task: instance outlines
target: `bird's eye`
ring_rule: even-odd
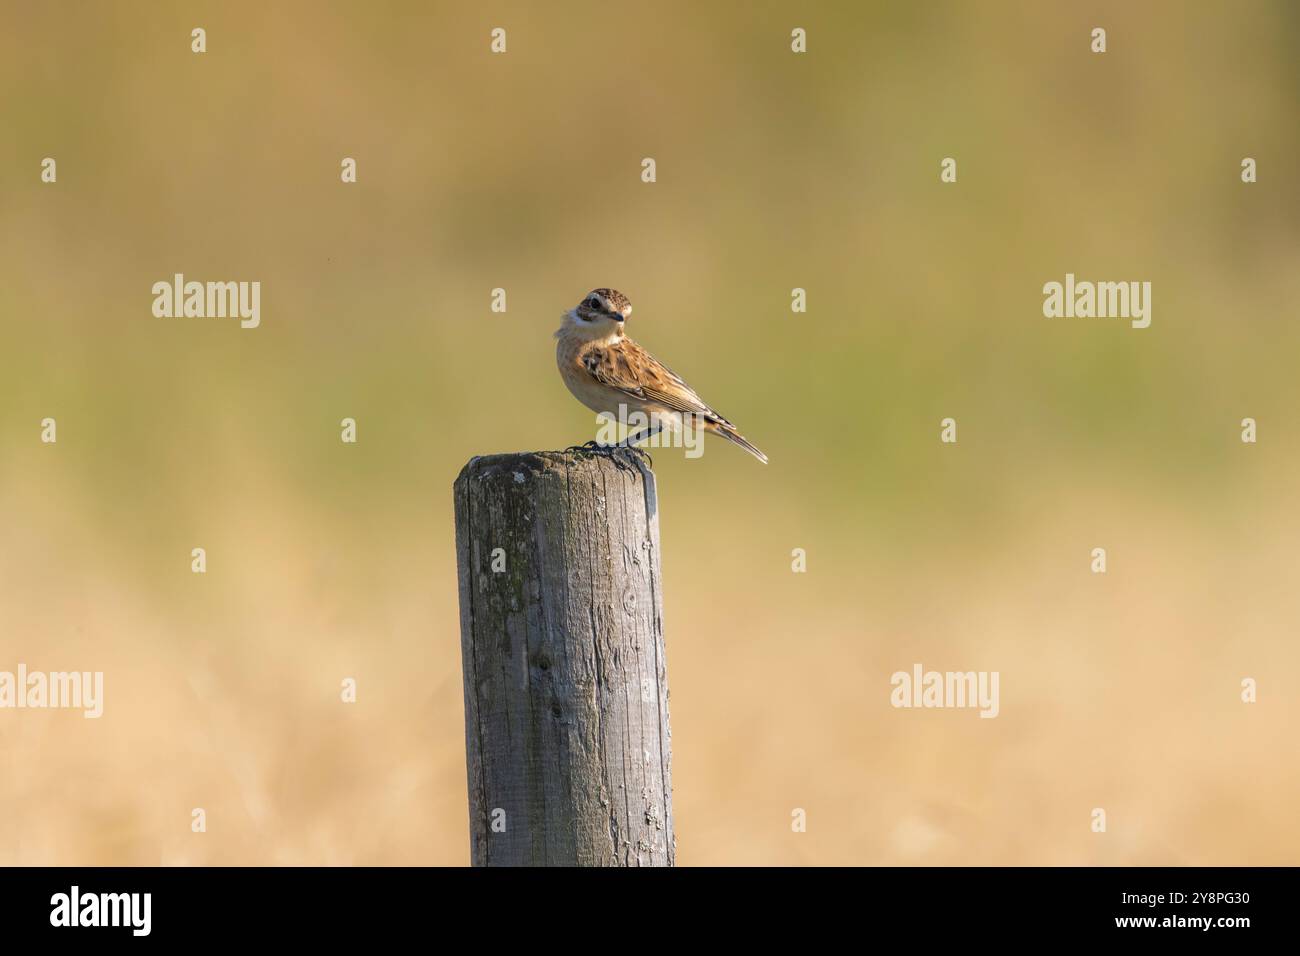
[[[601,310],[601,304],[599,299],[593,296],[594,297],[589,298],[587,302],[588,307],[594,310]]]

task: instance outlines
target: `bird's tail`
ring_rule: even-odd
[[[722,437],[744,449],[764,464],[769,463],[766,455],[731,426],[713,423],[708,423],[707,430]]]

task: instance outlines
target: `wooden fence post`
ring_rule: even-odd
[[[645,453],[627,449],[612,452],[537,452],[475,457],[463,468],[454,485],[472,861],[475,866],[530,865],[673,866],[675,859],[671,790],[671,757],[655,481]]]

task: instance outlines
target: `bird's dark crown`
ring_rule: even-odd
[[[629,299],[623,294],[617,290],[606,288],[599,288],[594,290],[592,294],[602,296],[611,309],[620,312],[626,307],[631,305]]]
[[[607,317],[622,322],[631,314],[631,304],[627,297],[617,290],[606,288],[597,288],[588,293],[576,308],[579,316],[585,318]]]

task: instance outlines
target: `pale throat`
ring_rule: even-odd
[[[621,327],[616,326],[606,333],[602,334],[588,324],[579,319],[575,315],[573,319],[574,327],[582,338],[596,346],[607,347],[617,344],[625,337]]]

